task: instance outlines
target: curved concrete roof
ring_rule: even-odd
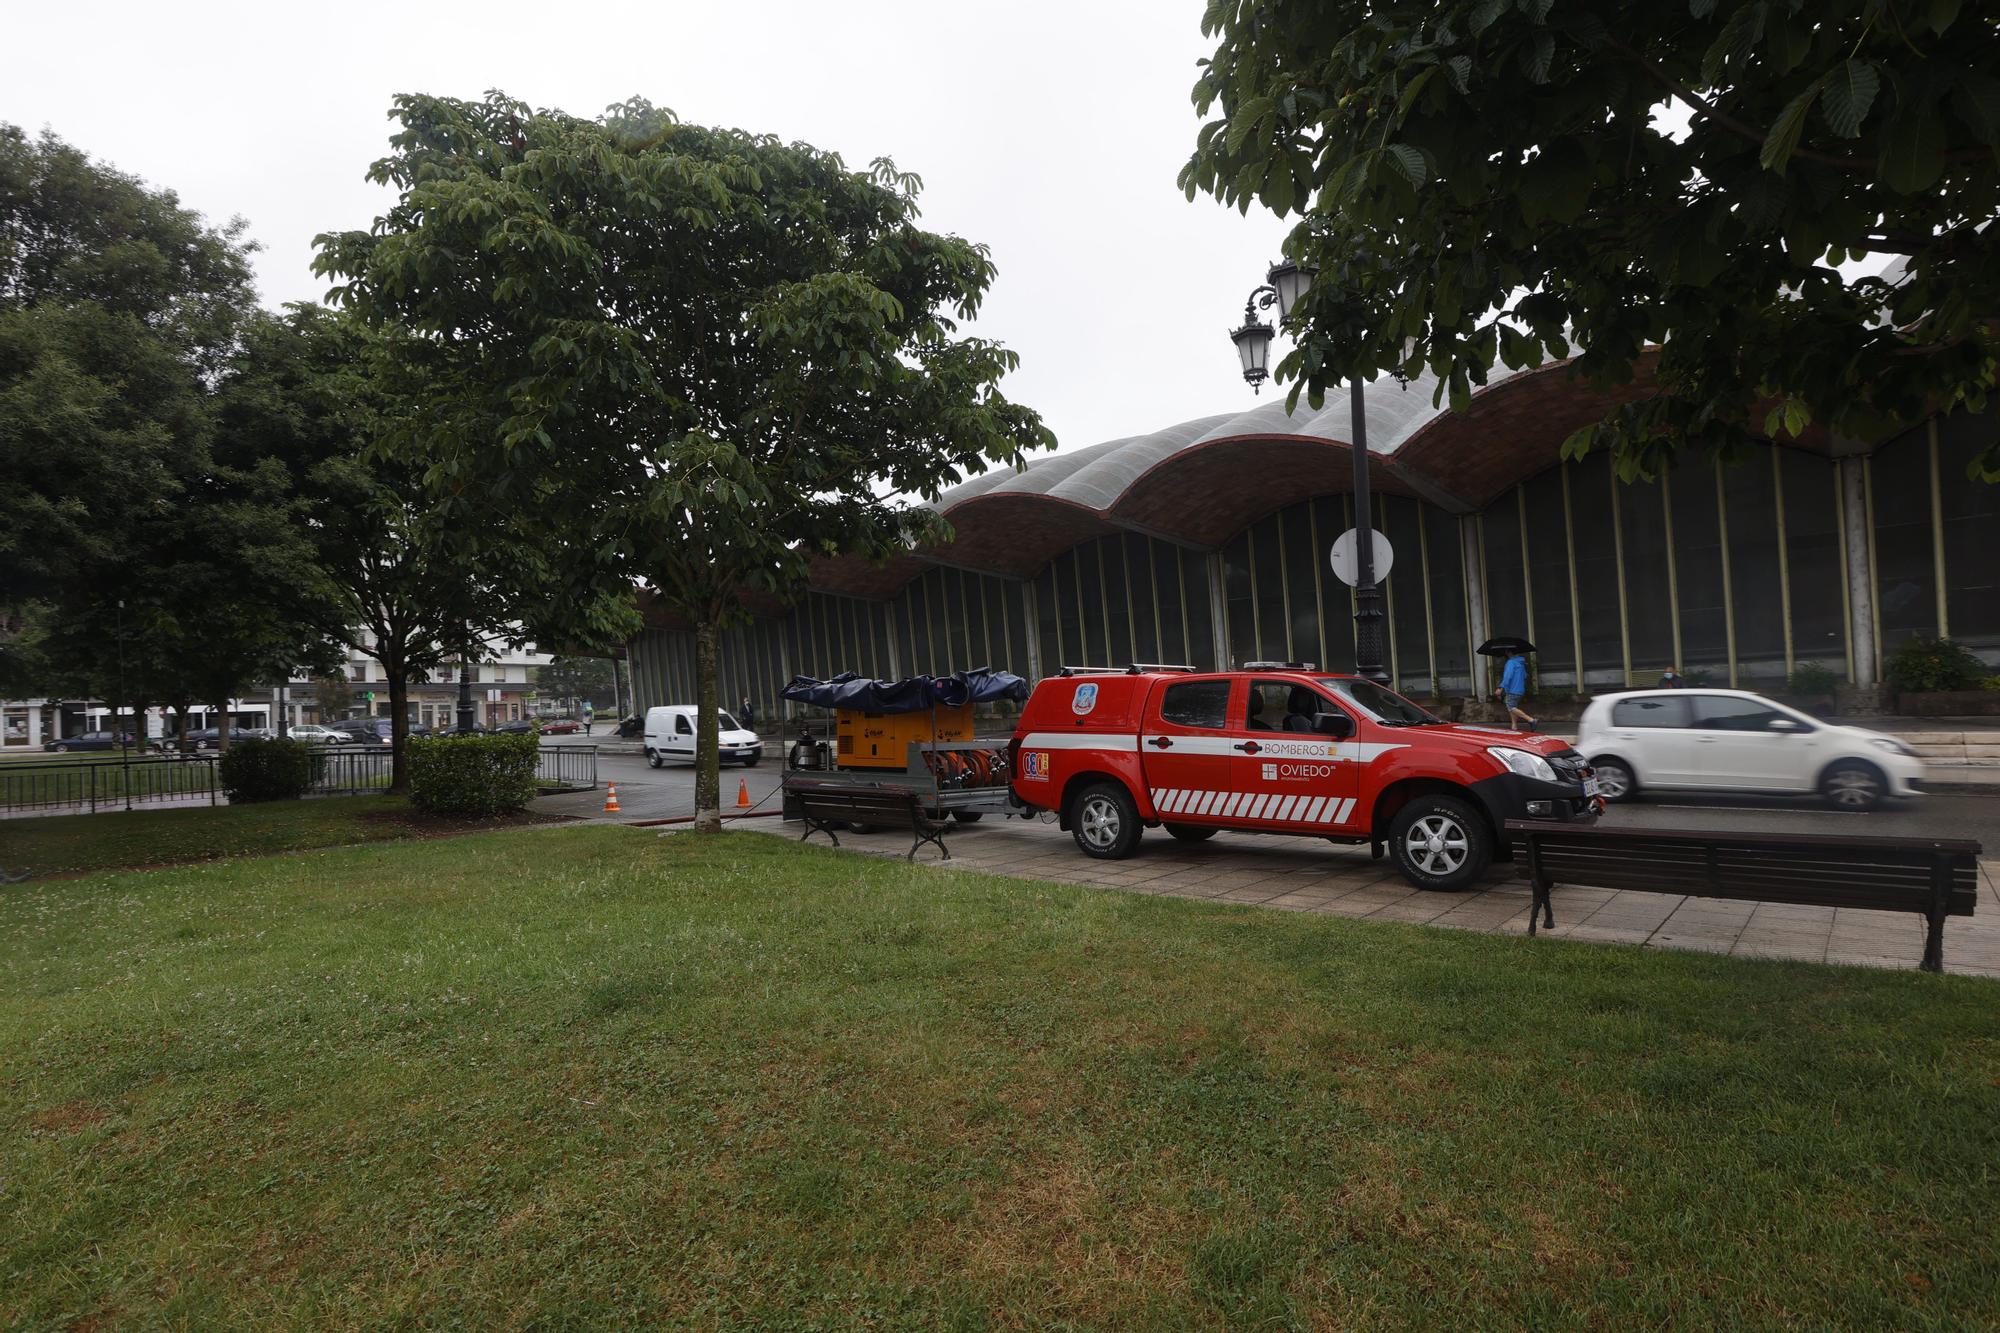
[[[934,506],[955,528],[952,542],[877,566],[849,558],[815,562],[814,588],[862,596],[890,596],[927,567],[947,565],[1013,577],[1031,577],[1059,552],[1092,537],[1128,530],[1207,550],[1218,546],[1267,513],[1312,496],[1348,492],[1352,483],[1350,394],[1338,390],[1315,411],[1303,401],[1288,413],[1282,393],[1245,411],[1210,416],[1036,460],[1021,470],[984,473],[945,493]],[[1363,388],[1372,488],[1418,498],[1459,513],[1478,512],[1514,484],[1556,463],[1563,439],[1613,406],[1651,391],[1655,352],[1636,363],[1632,381],[1608,392],[1590,388],[1566,361],[1522,372],[1498,372],[1461,413],[1434,403],[1439,382],[1427,374],[1404,385],[1382,379]]]

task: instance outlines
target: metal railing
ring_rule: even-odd
[[[203,803],[213,805],[227,803],[218,778],[218,754],[137,755],[125,762],[117,757],[0,761],[0,815],[52,810],[85,813],[147,805]],[[388,747],[332,745],[313,748],[314,772],[307,794],[320,796],[385,793],[393,779],[393,754]],[[595,790],[598,782],[595,746],[543,746],[538,754],[536,784],[543,793]]]
[[[83,812],[172,803],[221,803],[215,756],[132,756],[128,758],[9,761],[0,764],[0,812],[9,813],[43,810],[71,810]]]
[[[595,746],[545,746],[541,747],[536,773],[537,785],[544,793],[594,790],[598,784],[597,769],[597,750]]]

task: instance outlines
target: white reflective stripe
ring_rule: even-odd
[[[1222,813],[1227,817],[1236,817],[1247,802],[1247,793],[1235,792],[1230,794],[1227,804]]]
[[[1148,731],[1143,736],[1148,751],[1163,750],[1151,742],[1164,738],[1172,743],[1161,752],[1173,755],[1190,755],[1230,757],[1238,753],[1237,747],[1244,743],[1225,734],[1193,735],[1182,733],[1163,733]]]
[[[1319,797],[1312,799],[1309,805],[1301,817],[1302,822],[1313,823],[1319,822],[1322,813],[1328,802],[1327,798]]]
[[[1339,811],[1333,818],[1332,822],[1338,824],[1347,824],[1350,814],[1356,803],[1352,797],[1340,802]]]
[[[1187,791],[1176,808],[1177,813],[1191,814],[1196,812],[1205,794],[1204,792],[1197,790]]]
[[[1156,810],[1167,810],[1172,791],[1165,789],[1154,789],[1151,793],[1152,800]]]
[[[1196,793],[1186,789],[1180,789],[1175,791],[1173,796],[1172,811],[1177,812],[1184,810],[1189,803],[1195,798]]]
[[[1206,791],[1201,794],[1199,802],[1190,812],[1199,815],[1209,815],[1220,804],[1221,793],[1214,791]]]
[[[1227,807],[1232,803],[1233,793],[1227,792],[1219,792],[1211,813],[1218,817],[1224,817],[1227,813]]]
[[[1257,811],[1267,798],[1260,794],[1252,794],[1247,799],[1241,815],[1247,819],[1254,819],[1258,817]]]
[[[1094,732],[1079,731],[1030,733],[1020,738],[1019,745],[1025,749],[1066,750],[1091,749],[1117,751],[1136,751],[1139,747],[1139,737],[1130,733]]]
[[[1275,820],[1283,820],[1289,817],[1288,808],[1295,798],[1288,796],[1274,797],[1272,803],[1267,812],[1267,818]]]

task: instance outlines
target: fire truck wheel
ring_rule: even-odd
[[[1139,840],[1141,828],[1135,803],[1122,785],[1111,782],[1096,782],[1086,787],[1073,800],[1070,821],[1075,841],[1085,854],[1098,859],[1121,859],[1132,854]]]
[[[983,812],[968,810],[953,810],[951,814],[953,819],[960,823],[967,824],[976,823],[982,818]]]
[[[1170,823],[1163,826],[1170,836],[1182,842],[1201,842],[1210,838],[1218,831],[1212,827]]]
[[[1437,891],[1453,891],[1466,887],[1485,870],[1492,857],[1492,837],[1484,821],[1468,802],[1452,796],[1418,796],[1403,807],[1391,822],[1389,844],[1398,868],[1418,888]]]

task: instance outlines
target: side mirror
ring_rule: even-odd
[[[1343,712],[1335,711],[1318,714],[1315,719],[1314,733],[1338,739],[1346,738],[1354,734],[1355,726],[1352,718]]]

